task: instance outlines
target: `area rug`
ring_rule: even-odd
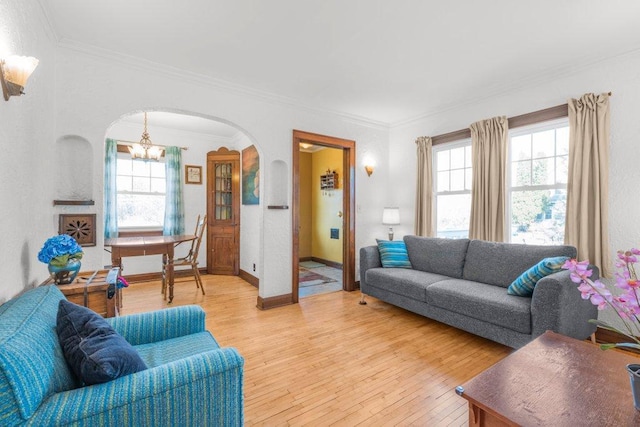
[[[333,282],[337,282],[334,279],[321,275],[300,266],[299,271],[299,287],[305,287],[328,283]]]
[[[300,267],[303,267],[308,269],[313,268],[323,267],[326,265],[325,264],[313,261],[304,261],[299,263]]]

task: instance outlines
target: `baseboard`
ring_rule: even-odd
[[[129,283],[144,282],[149,281],[162,280],[162,272],[152,272],[154,273],[127,274],[123,275]],[[193,275],[191,270],[174,270],[174,278],[193,277]],[[200,274],[207,274],[207,268],[199,268]]]
[[[290,292],[290,294],[281,295],[272,297],[263,298],[258,295],[257,302],[257,307],[261,310],[266,310],[287,305],[293,304],[293,296]]]
[[[241,269],[239,271],[239,277],[247,282],[253,286],[257,288],[259,288],[259,279],[251,274]]]
[[[327,266],[339,269],[342,269],[343,265],[340,263],[320,258],[316,257],[311,257],[310,261],[318,262],[324,264],[328,265]]]

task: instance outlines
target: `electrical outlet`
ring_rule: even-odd
[[[257,264],[253,263],[253,272],[257,271],[256,270],[256,265]]]

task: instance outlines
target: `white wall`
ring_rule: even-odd
[[[0,211],[0,257],[1,263],[0,304],[23,289],[36,285],[48,276],[46,265],[37,261],[37,254],[46,239],[57,233],[57,215],[52,203],[56,195],[54,184],[58,169],[55,160],[55,148],[56,144],[54,114],[55,103],[54,90],[55,47],[45,27],[38,2],[25,2],[21,0],[3,0],[0,4],[0,59],[12,54],[38,57],[40,61],[25,89],[26,95],[11,98],[7,103],[0,97],[0,197],[2,201]]]

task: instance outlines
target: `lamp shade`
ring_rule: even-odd
[[[386,225],[393,225],[400,224],[400,216],[398,207],[385,207],[383,211],[382,223]]]
[[[12,55],[5,59],[4,69],[5,75],[5,79],[9,82],[24,87],[26,84],[27,80],[38,64],[39,61],[35,58],[29,57]]]

